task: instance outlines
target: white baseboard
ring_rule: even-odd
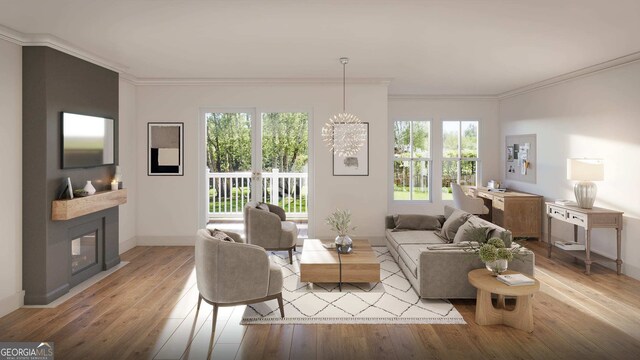
[[[20,291],[8,296],[0,299],[0,318],[18,309],[24,305],[24,291]]]
[[[196,235],[191,236],[140,236],[136,237],[136,245],[139,246],[195,246]]]
[[[119,254],[122,254],[127,251],[137,246],[137,237],[133,237],[125,241],[119,243]]]

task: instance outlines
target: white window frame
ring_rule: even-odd
[[[481,149],[480,145],[481,133],[480,127],[482,122],[478,119],[442,119],[441,123],[441,141],[442,145],[440,149],[442,157],[440,169],[441,177],[439,185],[441,193],[443,188],[442,183],[444,176],[442,169],[445,162],[452,161],[456,161],[457,165],[457,172],[455,181],[460,184],[461,174],[461,165],[462,161],[476,161],[476,176],[475,183],[477,187],[481,176]],[[462,157],[462,122],[477,122],[477,157],[473,158],[467,157]],[[458,157],[445,157],[444,152],[444,122],[458,122]],[[450,200],[442,200],[446,202]]]
[[[400,204],[405,204],[409,203],[413,204],[424,203],[432,203],[433,199],[432,182],[433,176],[432,172],[433,160],[433,136],[432,129],[433,119],[421,118],[414,118],[410,119],[394,119],[391,123],[390,140],[391,148],[391,179],[390,183],[391,187],[391,200]],[[396,158],[394,150],[395,148],[395,138],[394,134],[396,122],[410,122],[410,142],[409,146],[410,154],[413,155],[413,122],[424,122],[428,123],[429,139],[429,153],[430,157],[408,157]],[[410,165],[409,184],[409,200],[399,200],[395,199],[395,182],[394,184],[395,176],[394,167],[395,161],[408,161]],[[427,163],[428,177],[427,181],[428,183],[428,199],[424,200],[416,200],[412,199],[413,195],[413,181],[414,169],[413,162],[415,161],[424,161]]]

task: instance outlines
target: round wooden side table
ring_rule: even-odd
[[[539,290],[540,284],[537,279],[533,285],[515,286],[509,286],[497,280],[488,270],[483,268],[474,270],[468,273],[468,280],[477,290],[475,321],[478,325],[487,325],[502,324],[530,332],[534,330],[532,303],[533,294]],[[505,296],[509,296],[516,297],[516,304],[514,310],[506,310],[504,300]],[[498,294],[497,307],[493,307],[491,295]],[[514,271],[506,271],[505,274],[518,274]]]

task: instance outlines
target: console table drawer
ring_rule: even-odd
[[[477,195],[479,197],[485,198],[486,199],[493,200],[493,195],[485,193],[486,192],[478,192]]]
[[[571,210],[567,211],[567,221],[571,223],[582,227],[587,228],[588,222],[588,217],[586,214],[578,213]]]
[[[567,219],[567,210],[557,207],[549,205],[547,207],[547,212],[549,216],[562,220],[563,220]]]

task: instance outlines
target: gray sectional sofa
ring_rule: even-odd
[[[445,216],[434,217],[440,221],[434,227],[428,224],[433,222],[433,216],[414,227],[421,228],[426,230],[413,230],[401,229],[396,229],[397,223],[407,218],[402,216],[386,216],[386,239],[387,247],[420,298],[435,299],[445,298],[470,299],[476,297],[476,289],[468,283],[467,276],[468,272],[474,269],[486,267],[477,256],[460,248],[456,248],[457,244],[448,244],[453,238],[442,237],[441,229],[445,224],[450,235],[457,235],[458,226],[464,229],[464,224],[469,221],[487,228],[492,232],[491,236],[495,236],[505,230],[476,216],[446,206],[445,211]],[[509,269],[529,275],[534,275],[535,256],[531,251],[527,250],[520,256],[509,263]],[[413,215],[413,225],[420,216],[427,217],[427,215]],[[448,222],[448,217],[456,216]]]

